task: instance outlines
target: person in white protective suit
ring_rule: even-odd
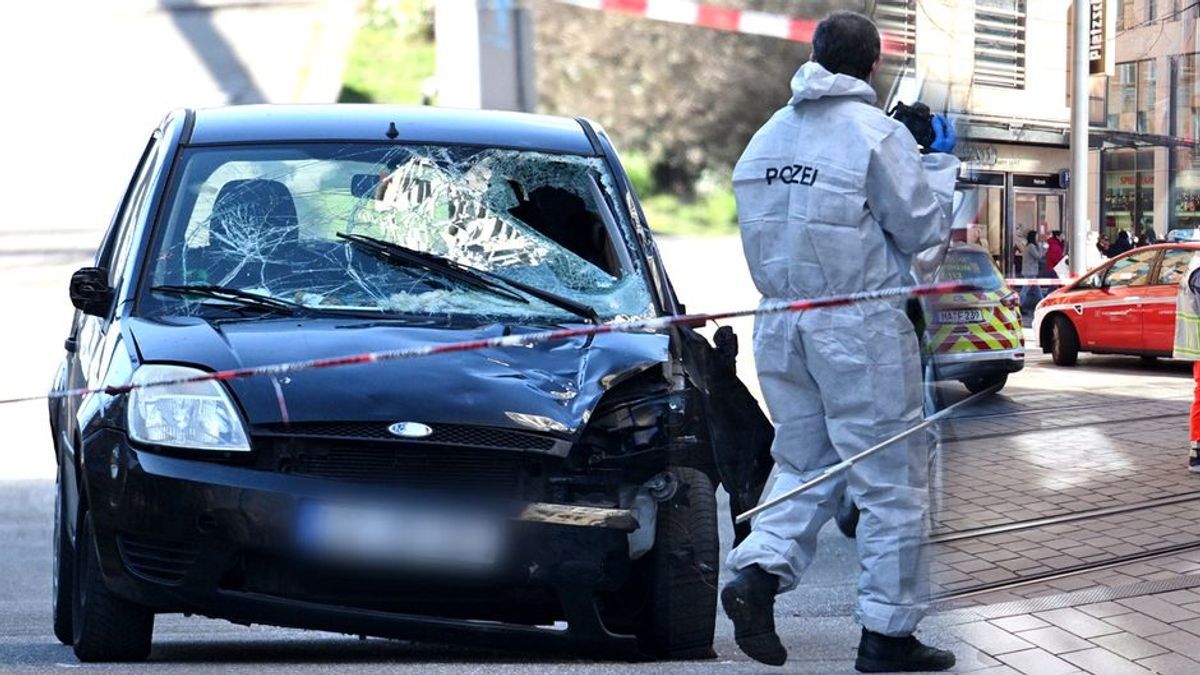
[[[880,37],[873,23],[861,14],[838,12],[821,21],[814,34],[812,59],[793,76],[791,100],[756,133],[736,165],[733,176],[743,246],[752,276],[765,302],[897,287],[911,284],[911,256],[948,239],[958,160],[952,156],[953,130],[942,116],[933,116],[929,153],[923,155],[910,130],[874,106],[876,95],[869,82],[880,65]],[[922,551],[928,503],[929,437],[916,434],[853,466],[848,472],[755,517],[752,534],[728,556],[728,566],[737,573],[720,594],[740,648],[759,662],[782,666],[788,656],[774,628],[774,595],[793,589],[814,556],[818,533],[847,489],[861,511],[856,540],[861,564],[857,616],[863,627],[856,668],[865,672],[943,670],[954,666],[954,654],[923,645],[912,635],[926,608],[928,586]],[[759,316],[754,328],[754,351],[761,387],[777,431],[772,451],[778,474],[765,502],[821,474],[824,469],[923,421],[921,367],[917,337],[901,300]]]

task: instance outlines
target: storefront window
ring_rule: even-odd
[[[967,242],[978,245],[987,250],[997,265],[1001,265],[1004,190],[1000,187],[973,187],[976,206],[976,212],[968,227]]]
[[[1181,148],[1175,152],[1175,172],[1173,181],[1174,201],[1174,211],[1168,230],[1181,229],[1193,229],[1200,228],[1200,148]]]
[[[1166,134],[1166,106],[1159,106],[1157,98],[1157,60],[1145,60],[1137,62],[1137,132],[1162,135]]]
[[[1136,84],[1137,62],[1117,64],[1113,77],[1109,79],[1108,127],[1126,131],[1137,131],[1137,89]]]
[[[1200,128],[1200,81],[1196,78],[1200,69],[1200,54],[1191,54],[1178,57],[1177,64],[1177,88],[1174,99],[1176,123],[1175,136],[1187,139],[1196,139]]]
[[[1154,196],[1154,154],[1152,150],[1121,150],[1102,152],[1102,168],[1104,176],[1104,208],[1102,233],[1115,242],[1118,231],[1127,230],[1132,240],[1140,230],[1153,226]]]

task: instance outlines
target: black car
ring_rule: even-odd
[[[54,391],[107,388],[107,392],[51,399],[50,422],[58,463],[54,559],[54,632],[84,662],[147,658],[155,613],[192,613],[235,621],[398,638],[535,648],[553,647],[634,658],[712,657],[718,549],[714,485],[724,483],[736,513],[756,502],[770,468],[771,426],[732,370],[737,340],[724,328],[710,342],[688,325],[657,332],[587,335],[564,341],[218,381],[121,389],[203,373],[682,313],[628,180],[606,134],[588,120],[379,106],[250,106],[171,113],[151,136],[92,266],[75,272],[69,289],[76,309]]]

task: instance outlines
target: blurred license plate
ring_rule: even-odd
[[[306,502],[301,505],[297,527],[298,544],[306,551],[325,557],[347,561],[412,563],[418,565],[450,565],[487,568],[496,562],[503,538],[503,528],[499,520],[487,516],[422,508],[406,508],[378,505],[353,505]]]
[[[943,324],[978,323],[983,321],[983,314],[981,309],[969,309],[967,310],[946,310],[938,311],[936,315],[936,322]]]

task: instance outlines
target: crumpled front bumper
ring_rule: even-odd
[[[625,509],[509,502],[488,505],[508,518],[504,551],[493,567],[472,577],[427,570],[383,569],[376,565],[332,567],[299,558],[295,544],[297,515],[303,501],[363,497],[364,486],[264,471],[229,464],[155,454],[132,447],[123,433],[105,429],[84,440],[85,486],[105,582],[116,593],[162,612],[189,612],[247,624],[256,623],[395,638],[544,649],[558,646],[575,651],[592,647],[607,654],[637,656],[634,637],[611,634],[600,619],[595,596],[620,588],[630,576],[628,533],[638,528],[633,512]],[[429,495],[389,490],[386,498],[396,504],[430,499]],[[566,629],[538,628],[564,620]]]

